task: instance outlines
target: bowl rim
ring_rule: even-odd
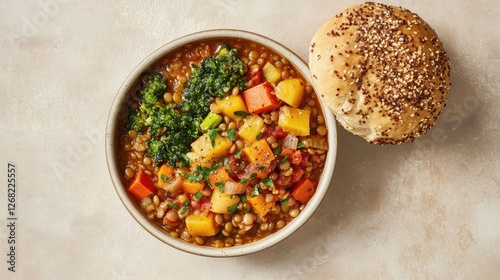
[[[128,93],[142,73],[168,53],[190,43],[208,39],[240,38],[256,42],[270,48],[284,57],[297,68],[312,86],[309,69],[305,61],[292,51],[277,41],[256,33],[235,29],[210,29],[189,34],[168,42],[154,51],[139,63],[130,73],[120,87],[114,99],[107,118],[105,141],[105,150],[107,166],[114,188],[122,203],[134,219],[147,231],[159,240],[172,247],[191,254],[210,257],[230,257],[246,255],[266,249],[280,242],[298,230],[314,213],[323,199],[331,183],[337,155],[337,134],[336,121],[331,111],[318,99],[324,115],[328,131],[328,142],[329,148],[325,162],[324,169],[320,178],[316,192],[301,213],[283,228],[276,232],[260,240],[247,244],[230,247],[218,248],[197,245],[185,242],[181,239],[172,237],[148,220],[139,210],[136,202],[131,198],[122,182],[116,157],[116,145],[115,140],[117,135],[118,115],[128,97]]]

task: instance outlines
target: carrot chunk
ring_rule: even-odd
[[[140,201],[147,197],[151,195],[156,194],[157,190],[154,185],[152,181],[147,174],[146,174],[141,170],[136,176],[134,180],[129,187],[128,190],[134,197]]]
[[[248,89],[243,92],[243,97],[250,113],[254,114],[265,113],[273,110],[279,107],[280,103],[276,96],[271,92],[273,92],[273,88],[269,82],[265,82],[263,83]]]
[[[307,178],[304,178],[304,179],[300,181],[294,186],[292,191],[291,194],[293,198],[302,203],[307,203],[311,198],[314,194],[316,189],[317,183]]]

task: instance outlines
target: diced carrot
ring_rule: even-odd
[[[304,178],[304,179],[297,183],[293,188],[291,194],[293,198],[302,203],[307,203],[311,198],[314,194],[316,189],[317,183],[313,181],[308,178]]]
[[[273,110],[279,107],[280,103],[276,96],[272,93],[273,89],[272,85],[268,81],[248,89],[243,92],[243,97],[245,101],[247,108],[251,114],[256,114],[265,113]]]
[[[128,190],[134,197],[140,201],[147,197],[151,195],[156,194],[157,190],[154,186],[153,182],[152,181],[145,172],[141,170],[136,176],[134,180],[129,187]]]
[[[260,194],[256,196],[248,196],[247,195],[248,201],[255,212],[256,213],[260,216],[264,216],[275,207],[275,203],[271,201],[272,202],[266,202],[265,196],[264,194]]]
[[[256,163],[262,165],[266,165],[270,163],[271,161],[275,159],[275,157],[269,145],[265,139],[261,139],[244,148],[243,151],[248,158],[251,164],[252,163]]]
[[[163,187],[164,183],[168,180],[172,178],[174,175],[174,168],[166,164],[163,164],[160,168],[158,172],[158,185],[159,187]]]
[[[199,191],[201,192],[203,189],[205,184],[197,182],[190,182],[187,179],[183,181],[182,186],[184,192],[194,194],[198,192]]]

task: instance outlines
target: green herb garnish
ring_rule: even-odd
[[[287,205],[289,201],[289,198],[286,198],[282,200],[281,203],[283,205]]]
[[[231,130],[230,128],[227,132],[227,136],[231,141],[235,141],[236,139],[236,132],[235,130],[231,128]]]
[[[219,187],[219,190],[221,193],[225,191],[224,187],[224,183],[222,182],[217,182],[216,181],[215,186]]]
[[[210,139],[212,147],[215,147],[215,139],[219,130],[221,129],[217,128],[214,128],[216,129],[212,129],[208,131],[208,135]]]
[[[301,141],[299,141],[297,145],[297,149],[304,148],[305,146],[305,144]]]
[[[259,132],[256,137],[256,140],[260,140],[262,136],[262,132]]]
[[[237,210],[238,204],[234,204],[234,205],[228,207],[227,209],[229,213],[233,213]]]
[[[251,177],[246,178],[242,178],[240,181],[240,183],[245,183],[254,179],[258,176],[257,175],[256,173],[253,173],[249,176]]]
[[[199,191],[195,193],[194,197],[197,201],[198,200],[202,197],[202,193]]]
[[[242,111],[236,111],[235,110],[234,115],[244,117],[242,118],[246,118],[249,114],[250,115],[249,113]]]
[[[260,194],[261,191],[259,185],[256,185],[252,190],[251,194],[252,196],[256,196]]]
[[[166,182],[168,178],[167,177],[165,174],[161,174],[161,180],[164,182]]]
[[[269,187],[274,187],[274,185],[273,181],[269,178],[265,178],[260,181],[265,185]]]
[[[286,162],[289,155],[287,154],[281,158],[280,161],[282,163]]]
[[[234,157],[238,159],[242,158],[241,157],[242,150],[238,150],[238,151],[234,153]]]
[[[168,206],[174,209],[178,209],[179,207],[177,203],[170,203],[166,205],[168,205]]]

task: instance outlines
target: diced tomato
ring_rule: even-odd
[[[299,167],[294,167],[293,169],[291,181],[292,184],[297,182],[301,179],[305,172],[304,172],[303,168]]]
[[[258,70],[251,72],[253,71],[248,71],[247,73],[247,77],[249,81],[247,87],[247,88],[251,88],[257,85],[262,83],[263,79],[262,78],[262,71],[260,67],[259,66]]]
[[[288,133],[284,131],[283,130],[281,127],[277,127],[276,130],[275,130],[273,135],[278,139],[282,139],[286,137]]]
[[[299,165],[301,167],[305,167],[309,161],[310,154],[308,152],[302,151],[301,150],[301,155],[302,159]]]
[[[290,176],[285,176],[281,174],[280,176],[279,174],[278,180],[275,182],[277,186],[284,188],[290,185],[292,177]]]
[[[192,208],[195,210],[198,210],[203,213],[208,213],[208,211],[210,208],[210,200],[208,197],[204,196],[203,196],[198,200],[195,199],[193,195],[190,199]]]
[[[266,125],[265,124],[264,129],[262,132],[261,138],[264,139],[265,139],[273,135],[274,133],[274,129],[271,127]]]
[[[293,165],[300,166],[303,161],[304,155],[302,155],[305,153],[299,150],[293,150],[291,149],[283,148],[281,152],[281,155],[282,157],[287,156],[287,160],[291,162]]]

